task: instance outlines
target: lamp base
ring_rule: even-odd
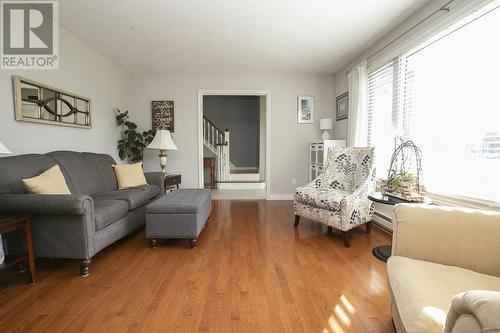
[[[330,135],[328,130],[324,130],[322,135],[322,139],[324,140],[328,140],[330,139]]]
[[[162,149],[161,148],[159,156],[161,169],[163,171],[161,171],[164,177],[166,174],[166,169],[165,171],[166,166],[167,158],[166,150]]]

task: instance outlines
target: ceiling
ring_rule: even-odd
[[[391,29],[428,0],[216,0],[65,0],[59,2],[60,22],[66,29],[123,67],[132,72],[218,73],[251,72],[319,73],[332,73],[340,69],[382,35]]]

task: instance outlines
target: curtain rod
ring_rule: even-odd
[[[434,16],[443,11],[448,12],[451,10],[447,7],[456,0],[451,0],[446,3],[430,14],[418,22],[400,35],[395,38],[376,51],[366,58],[367,60],[373,57],[381,52],[399,40],[413,30]],[[347,70],[346,75],[349,74],[351,70]]]

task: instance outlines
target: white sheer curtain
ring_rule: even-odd
[[[348,128],[348,134],[347,141],[349,146],[367,146],[367,61],[363,59],[363,61],[350,70],[348,74],[349,107]]]

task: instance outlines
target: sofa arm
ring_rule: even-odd
[[[77,215],[83,215],[92,212],[93,204],[93,200],[91,197],[84,195],[49,195],[27,194],[2,194],[0,197],[0,213],[17,214],[27,214],[39,216],[44,215],[56,216]]]
[[[392,255],[401,256],[448,265],[456,266],[491,275],[500,276],[500,265],[498,265],[498,253],[500,253],[500,213],[468,209],[439,206],[427,206],[415,204],[397,204],[394,210]]]
[[[162,172],[149,172],[144,174],[147,181],[149,185],[155,185],[159,187],[160,187],[160,193],[165,193],[165,180],[163,175]]]
[[[458,333],[491,332],[500,332],[500,292],[490,291],[475,290],[473,291],[468,291],[458,294],[453,297],[451,305],[446,318],[444,333]]]

